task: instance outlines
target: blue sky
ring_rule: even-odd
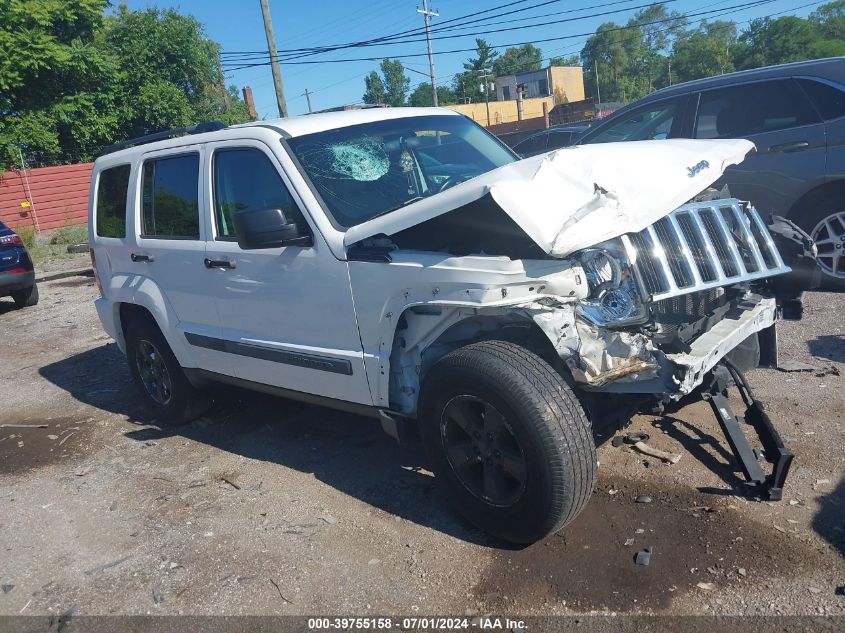
[[[414,0],[315,0],[311,1],[269,0],[279,50],[358,41],[423,27],[423,18],[415,10],[422,3]],[[538,24],[534,27],[482,35],[492,45],[516,43],[590,33],[604,21],[626,22],[647,0],[638,0],[592,9],[613,0],[564,0],[502,18],[493,17],[510,9],[502,9],[486,14],[492,22],[562,12],[566,14],[521,22],[489,26],[482,23],[448,33],[461,36],[434,42],[437,84],[448,84],[471,53],[436,53],[442,51],[474,47],[474,31]],[[208,36],[220,43],[225,51],[246,51],[267,50],[259,0],[127,0],[130,9],[141,9],[154,6],[173,8],[196,17],[205,26]],[[364,90],[364,76],[378,66],[378,61],[357,61],[346,63],[326,63],[305,65],[281,64],[288,107],[291,114],[307,113],[304,89],[311,90],[314,110],[360,101]],[[427,78],[428,68],[424,41],[370,47],[324,53],[311,59],[377,58],[418,53],[422,56],[402,60],[408,70],[412,88]],[[227,73],[227,83],[252,87],[259,116],[266,119],[278,116],[271,72],[267,65]],[[723,17],[741,23],[765,15],[794,14],[804,17],[823,1],[807,6],[810,0],[776,0],[763,6],[734,12]],[[441,18],[433,18],[433,27],[442,21],[506,4],[506,0],[433,0],[429,8],[439,10]],[[687,13],[727,9],[748,0],[677,0],[666,4],[668,8]],[[537,44],[546,56],[579,53],[586,36]],[[587,15],[604,11],[619,11],[611,15],[555,24],[550,21]],[[543,0],[514,2],[511,10],[540,4]],[[713,13],[707,19],[719,19],[720,13]]]

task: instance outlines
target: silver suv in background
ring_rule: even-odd
[[[744,138],[755,143],[757,151],[740,164],[730,167],[716,186],[727,185],[732,196],[745,200],[752,200],[761,214],[785,216],[801,227],[816,241],[819,263],[826,286],[845,289],[845,58],[830,58],[743,71],[684,83],[661,89],[622,109],[583,135],[578,144],[677,138],[713,139]]]

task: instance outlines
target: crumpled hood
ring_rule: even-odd
[[[755,146],[748,140],[682,140],[674,139],[585,145],[566,148],[506,165],[435,195],[348,229],[344,239],[346,247],[377,234],[390,235],[473,202],[488,194],[545,252],[556,257],[563,257],[575,251],[627,233],[640,231],[685,203],[716,181],[729,166],[740,163]]]

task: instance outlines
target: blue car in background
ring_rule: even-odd
[[[0,221],[0,297],[11,296],[18,308],[36,305],[39,297],[35,277],[34,266],[20,236]]]

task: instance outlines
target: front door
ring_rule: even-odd
[[[236,376],[246,380],[357,403],[373,404],[364,368],[362,348],[352,299],[347,262],[336,259],[302,210],[303,206],[291,187],[278,160],[264,143],[252,139],[208,144],[204,170],[213,234],[207,245],[208,277],[214,288],[223,341],[219,343],[208,341],[231,354]],[[297,223],[313,237],[311,245],[252,250],[242,250],[237,243],[232,217],[236,211],[253,208],[281,208],[289,220]]]

